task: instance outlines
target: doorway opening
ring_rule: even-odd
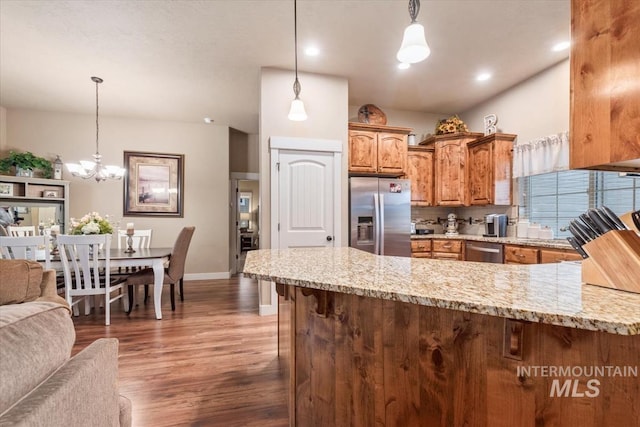
[[[231,211],[230,218],[231,222],[230,227],[230,241],[231,245],[230,256],[231,274],[237,274],[242,272],[248,251],[258,249],[260,242],[260,235],[259,220],[260,210],[259,185],[258,174],[249,173],[245,174],[238,173],[233,176],[231,182]]]

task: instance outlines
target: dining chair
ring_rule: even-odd
[[[150,244],[152,235],[152,229],[135,229],[132,238],[132,249],[145,248],[150,248]],[[118,238],[117,242],[118,246],[118,249],[128,249],[128,242],[127,244],[128,236],[126,230],[118,230]]]
[[[22,236],[35,236],[37,235],[35,226],[7,226],[7,231],[9,234],[9,236],[21,237]]]
[[[180,282],[183,279],[187,253],[193,235],[196,227],[191,226],[189,227],[184,227],[179,234],[174,244],[168,267],[164,270],[163,285],[170,284],[170,295],[172,311],[175,311],[175,284]],[[134,293],[132,287],[142,285],[154,285],[154,273],[152,268],[146,268],[128,276],[126,283],[128,290],[129,302],[128,313],[132,311]]]
[[[74,314],[77,315],[78,311],[77,306],[80,301],[84,301],[85,315],[90,314],[91,305],[88,297],[97,296],[104,296],[105,325],[110,325],[110,304],[123,297],[124,292],[118,292],[112,297],[112,292],[122,290],[123,283],[112,283],[110,279],[110,248],[111,236],[104,234],[96,235],[59,235],[57,239],[65,280],[65,297],[70,307],[74,308]],[[101,244],[103,247],[101,256],[100,251]],[[94,304],[97,310],[100,305]]]
[[[0,236],[0,251],[3,259],[26,259],[44,263],[44,269],[50,269],[50,244],[48,236]]]

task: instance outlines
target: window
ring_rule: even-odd
[[[573,170],[532,176],[518,179],[519,193],[520,217],[527,218],[532,222],[551,227],[554,231],[556,237],[565,237],[570,236],[569,231],[564,229],[568,226],[570,220],[574,219],[589,209],[605,205],[619,215],[634,210],[640,209],[640,179],[623,176],[616,172],[605,172]]]

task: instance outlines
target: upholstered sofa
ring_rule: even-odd
[[[131,426],[131,402],[118,394],[118,339],[98,339],[72,358],[71,353],[75,338],[75,330],[67,302],[56,294],[55,272],[51,270],[43,271],[41,265],[33,261],[0,259],[0,426]]]

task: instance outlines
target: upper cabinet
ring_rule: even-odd
[[[405,174],[407,158],[407,136],[413,129],[357,123],[349,123],[349,172],[357,174],[372,174],[400,176]]]
[[[640,171],[640,24],[640,0],[572,0],[572,47],[570,63],[571,110],[570,147],[570,166],[573,170],[582,168],[607,170]]]
[[[408,146],[407,173],[407,178],[411,180],[411,204],[417,206],[434,206],[434,148],[421,146]]]
[[[452,134],[433,136],[421,142],[421,145],[433,146],[435,151],[435,204],[439,206],[468,206],[468,193],[466,189],[467,183],[467,144],[472,141],[483,136],[481,133],[456,133]]]
[[[499,133],[482,137],[468,144],[468,165],[467,169],[468,185],[467,184],[469,205],[510,205],[512,201],[512,155],[513,145],[516,135]]]

